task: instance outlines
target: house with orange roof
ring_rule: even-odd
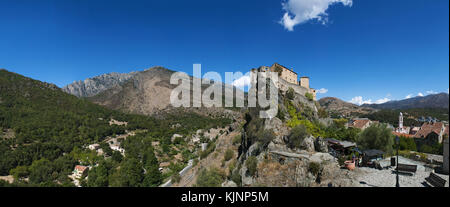
[[[442,143],[443,139],[443,136],[445,133],[446,126],[441,122],[426,122],[421,126],[419,131],[414,135],[414,137],[429,144],[440,143]]]
[[[372,121],[368,119],[364,118],[365,119],[356,119],[351,122],[348,126],[349,127],[358,128],[362,130],[363,130],[369,127],[372,123]]]
[[[81,178],[88,168],[87,166],[77,165],[76,165],[73,172],[75,178]]]

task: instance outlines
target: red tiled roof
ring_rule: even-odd
[[[443,123],[441,122],[438,122],[434,123],[424,123],[420,129],[414,136],[418,138],[425,137],[432,132],[434,132],[439,135],[443,126]]]
[[[88,168],[85,166],[77,165],[76,164],[75,169],[82,172],[86,170]]]
[[[362,120],[354,120],[354,121],[351,126],[357,128],[362,129],[366,124],[370,122],[370,120],[364,119]]]
[[[402,133],[397,132],[393,131],[392,133],[397,136],[401,137],[405,137],[410,138],[414,137],[414,135]]]

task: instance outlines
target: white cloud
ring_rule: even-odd
[[[240,78],[235,80],[236,81],[233,81],[232,85],[239,88],[244,88],[246,86],[250,86],[250,76],[246,75],[241,77]]]
[[[413,94],[409,94],[404,98],[407,99],[414,97],[413,96]]]
[[[424,96],[423,93],[419,92],[417,96],[423,97]]]
[[[326,12],[330,5],[341,3],[345,6],[352,6],[352,0],[287,0],[287,2],[282,2],[282,7],[285,12],[282,18],[279,23],[283,25],[288,31],[293,31],[293,26],[306,22],[310,20],[316,20],[324,24],[327,22],[327,18],[328,14]]]
[[[380,104],[385,103],[389,101],[390,101],[390,99],[386,97],[381,99],[379,99],[373,102],[371,99],[364,100],[362,96],[357,96],[353,98],[348,102],[358,105],[367,104]]]
[[[428,94],[436,94],[438,93],[432,90],[430,90],[425,92]]]
[[[324,88],[322,88],[316,91],[318,92],[316,93],[323,94],[328,92],[328,89]]]
[[[363,100],[362,96],[357,96],[353,98],[348,102],[358,105],[367,104],[371,104],[372,102],[372,100],[371,99],[365,100]]]
[[[376,101],[375,100],[375,104],[380,104],[385,103],[389,101],[390,101],[390,99],[386,97],[387,98],[380,99]]]

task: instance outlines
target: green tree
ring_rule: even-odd
[[[120,170],[120,176],[121,182],[123,187],[139,187],[143,179],[143,175],[144,173],[142,165],[140,161],[134,158],[127,158],[122,162]]]
[[[105,165],[104,163],[100,163],[98,166],[93,168],[89,171],[87,185],[89,187],[107,187],[108,185],[108,170]]]
[[[388,126],[384,124],[374,124],[362,131],[358,138],[357,142],[362,148],[367,149],[376,149],[381,150],[385,152],[390,153],[392,152],[392,146],[394,142],[393,140],[392,130],[386,127]]]
[[[110,156],[113,154],[113,151],[110,147],[108,143],[104,142],[100,143],[100,148],[102,149],[105,154],[105,155]]]
[[[117,151],[113,151],[112,154],[111,159],[119,163],[122,161],[123,157],[121,153]]]
[[[153,165],[153,166],[148,167],[145,175],[144,174],[143,186],[146,187],[156,187],[162,184],[162,176],[160,171],[159,170],[158,166]]]
[[[44,158],[43,159],[37,160],[33,162],[29,169],[30,169],[30,176],[29,178],[30,182],[38,184],[40,183],[53,181],[52,176],[48,176],[50,175],[54,172],[52,164],[49,160],[48,160]]]
[[[18,166],[15,168],[10,170],[10,174],[13,175],[13,176],[15,180],[19,180],[21,178],[25,177],[29,175],[28,167],[26,166]]]

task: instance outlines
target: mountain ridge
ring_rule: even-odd
[[[96,95],[101,92],[115,86],[115,85],[120,84],[128,80],[138,72],[122,73],[112,72],[110,73],[102,74],[94,77],[83,80],[74,81],[74,82],[63,87],[62,90],[70,94],[74,95],[78,97],[90,97]]]
[[[437,94],[433,94],[421,97],[422,96],[419,96],[407,99],[391,101],[385,103],[379,104],[364,104],[360,106],[362,107],[368,107],[378,109],[399,109],[422,108],[449,108],[449,94],[447,93],[439,93]]]

